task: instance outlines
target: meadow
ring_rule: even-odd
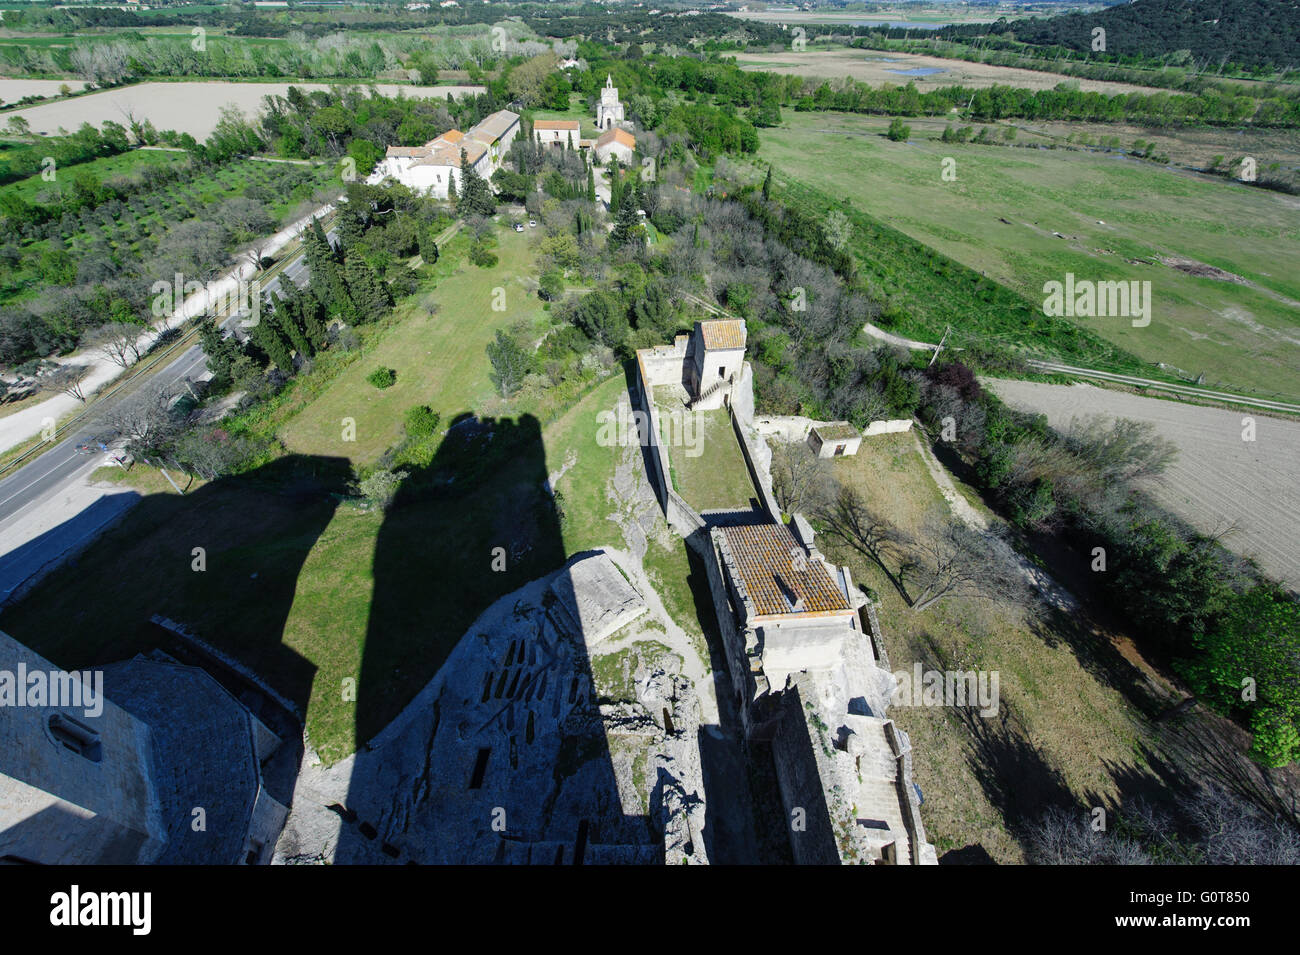
[[[1064,281],[1067,273],[1094,281],[1150,281],[1154,306],[1150,325],[1141,328],[1120,317],[1074,318],[1079,327],[1148,362],[1191,378],[1203,375],[1206,386],[1293,399],[1300,395],[1300,199],[1108,153],[941,142],[935,135],[920,135],[906,143],[887,139],[884,119],[828,113],[787,113],[782,128],[764,131],[759,157],[774,164],[778,185],[787,180],[796,196],[801,185],[850,202],[852,209],[1019,293],[1034,311],[1041,309],[1046,281]],[[1034,350],[1033,335],[1018,334],[1014,326],[991,330],[958,318],[952,325],[966,339]],[[891,330],[922,340],[937,341],[946,323],[933,321],[922,308],[902,317]],[[869,241],[855,247],[870,273],[874,256]],[[945,181],[945,164],[956,177]],[[890,279],[879,274],[887,293]]]

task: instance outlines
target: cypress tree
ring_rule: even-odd
[[[632,240],[638,221],[636,205],[627,194],[624,194],[618,212],[615,226],[610,235],[609,243],[611,247],[618,248]]]
[[[764,200],[770,199],[770,193],[772,181],[772,166],[769,164],[762,187],[762,196]]]
[[[375,274],[368,264],[358,255],[348,256],[345,265],[349,289],[360,321],[372,321],[382,316],[392,304],[391,295],[386,285]]]
[[[281,333],[290,343],[302,359],[312,357],[313,348],[301,324],[295,309],[286,304],[276,293],[271,293],[271,312],[269,318],[278,328]]]
[[[588,165],[587,170],[587,198],[589,202],[595,202],[597,198],[594,175],[594,167]]]
[[[255,343],[281,371],[288,375],[293,375],[294,369],[290,347],[275,323],[265,317],[272,307],[270,303],[264,303],[263,319],[252,328],[252,338]]]
[[[208,369],[218,378],[224,378],[229,376],[233,362],[241,355],[241,350],[237,342],[222,335],[221,331],[210,316],[203,321],[199,331],[201,346],[206,356]]]
[[[462,194],[457,205],[457,212],[462,215],[471,215],[475,214],[489,216],[495,213],[495,199],[490,186],[477,172],[468,161],[465,149],[461,149]]]

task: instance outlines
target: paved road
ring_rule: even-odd
[[[93,412],[77,427],[69,431],[67,437],[0,481],[0,540],[4,540],[4,532],[26,509],[68,485],[84,478],[95,469],[112,462],[105,453],[77,453],[77,447],[96,441],[111,442],[116,436],[112,432],[96,429],[94,421],[120,402],[140,400],[140,388],[135,394],[110,396],[91,405]],[[151,388],[157,385],[167,388],[183,387],[185,380],[195,380],[206,373],[206,358],[199,344],[194,344],[149,378],[147,384]],[[278,290],[285,274],[299,284],[306,271],[306,263],[299,249],[279,274],[266,284],[264,291],[268,293]],[[241,319],[237,314],[223,321],[224,329],[233,330]],[[0,545],[0,553],[8,552],[14,544],[7,541]],[[333,240],[335,233],[332,229],[329,234]]]

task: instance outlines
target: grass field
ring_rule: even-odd
[[[681,417],[693,423],[696,433],[687,432],[678,440],[674,440],[671,431],[660,436],[668,450],[674,488],[689,505],[697,511],[745,509],[756,505],[758,496],[751,479],[727,409],[684,412]],[[660,401],[660,431],[670,428],[665,410],[669,403]]]
[[[1146,677],[1116,655],[1106,635],[1084,619],[1074,625],[1038,616],[1033,609],[960,598],[941,602],[915,615],[879,568],[832,533],[822,532],[816,541],[829,558],[849,566],[857,583],[873,590],[881,602],[879,614],[892,671],[910,671],[917,661],[926,669],[998,671],[1000,704],[997,716],[983,717],[951,707],[892,706],[887,715],[912,737],[915,780],[925,796],[921,816],[941,858],[945,852],[978,846],[998,863],[1024,862],[1020,827],[1031,824],[1049,805],[1110,806],[1122,797],[1160,788],[1152,772],[1151,753],[1158,748],[1145,720],[1124,691],[1144,693]],[[910,534],[925,534],[927,515],[946,515],[946,505],[908,433],[869,438],[857,456],[830,463],[836,478],[857,488],[864,500]]]
[[[783,128],[764,131],[760,156],[774,164],[778,173],[832,196],[847,198],[858,210],[1022,294],[1034,310],[1042,307],[1044,283],[1073,273],[1077,279],[1151,281],[1153,305],[1150,326],[1137,328],[1126,318],[1079,318],[1077,324],[1150,363],[1164,362],[1191,375],[1206,374],[1205,384],[1296,399],[1300,389],[1300,199],[1214,180],[1110,155],[938,142],[934,137],[899,144],[883,137],[883,119],[848,115],[788,113]],[[942,322],[926,322],[922,313],[894,330],[929,341],[943,332]],[[1032,347],[1032,338],[1009,329],[999,332],[1005,344]],[[955,331],[980,341],[989,330],[954,320]],[[1210,265],[1240,278],[1234,281],[1189,274]],[[941,179],[944,158],[955,160],[956,181]],[[873,250],[865,243],[858,249],[871,275]]]
[[[349,365],[327,390],[282,427],[280,435],[290,452],[345,457],[358,467],[370,463],[401,436],[403,414],[408,407],[426,403],[441,414],[445,427],[457,413],[480,410],[495,395],[485,350],[497,330],[521,322],[538,325],[545,317],[539,299],[524,288],[523,281],[532,274],[533,253],[529,235],[501,229],[497,267],[482,270],[457,256],[455,270],[433,288],[411,297],[399,306],[398,324],[364,358]],[[365,381],[366,376],[380,366],[397,370],[396,384],[380,391]],[[356,441],[343,441],[342,419],[355,419]],[[493,310],[494,289],[504,289],[506,310]],[[432,304],[437,303],[437,314],[429,314]]]

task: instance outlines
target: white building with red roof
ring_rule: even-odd
[[[439,198],[447,198],[453,180],[459,193],[462,185],[462,151],[466,164],[487,180],[501,165],[519,131],[519,115],[506,109],[489,115],[465,133],[452,129],[419,147],[390,146],[368,181],[374,184],[390,178],[416,191]]]

